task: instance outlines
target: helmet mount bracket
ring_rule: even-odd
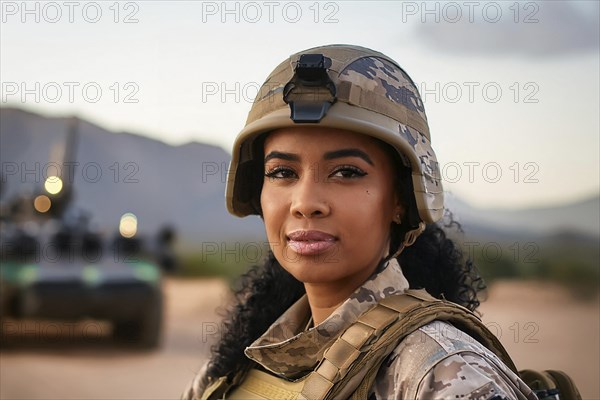
[[[331,66],[331,59],[321,54],[302,54],[296,64],[293,77],[285,85],[283,91],[283,99],[286,104],[289,104],[291,113],[290,118],[296,123],[318,123],[326,114],[330,107],[336,100],[336,86],[327,73],[328,68]]]

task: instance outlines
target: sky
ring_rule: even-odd
[[[324,44],[337,43],[355,44],[381,51],[397,61],[416,82],[424,100],[434,147],[439,159],[446,191],[477,207],[510,209],[552,206],[575,201],[599,194],[600,164],[599,1],[568,2],[564,1],[349,2],[283,1],[250,2],[150,1],[43,2],[1,1],[0,59],[1,107],[20,107],[49,116],[77,115],[110,130],[131,132],[178,145],[196,141],[217,145],[231,153],[231,145],[244,123],[257,89],[275,66],[297,51]]]

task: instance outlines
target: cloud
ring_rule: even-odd
[[[600,7],[597,1],[579,3],[560,1],[548,1],[546,2],[503,2],[475,3],[480,6],[468,6],[468,2],[459,2],[437,3],[439,22],[435,21],[436,13],[424,14],[421,9],[414,17],[420,16],[422,22],[416,30],[417,37],[433,49],[456,54],[471,55],[515,55],[529,57],[548,57],[587,52],[599,52],[600,36],[599,21]],[[436,9],[429,3],[429,11]]]

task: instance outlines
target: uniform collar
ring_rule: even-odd
[[[396,259],[392,259],[381,271],[373,275],[360,287],[326,319],[318,325],[306,331],[304,329],[310,317],[310,308],[306,294],[301,298],[276,320],[261,337],[245,349],[246,356],[277,375],[290,379],[296,379],[312,371],[322,357],[324,352],[342,332],[354,322],[358,316],[373,306],[383,298],[405,292],[410,287]]]

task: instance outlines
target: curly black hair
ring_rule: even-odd
[[[305,293],[304,285],[282,268],[270,251],[263,266],[254,266],[241,277],[238,288],[234,292],[235,297],[233,305],[223,323],[221,340],[212,347],[212,356],[207,367],[207,378],[217,378],[223,376],[231,377],[238,371],[246,367],[249,361],[244,354],[244,349],[265,332],[274,321]],[[402,270],[409,282],[411,288],[424,288],[433,296],[445,299],[461,305],[473,311],[479,306],[478,293],[485,288],[485,284],[471,261],[463,262],[462,250],[448,237],[440,224],[429,224],[412,246],[406,248],[397,258]],[[450,222],[443,226],[447,227],[454,225],[461,227],[449,215]]]

